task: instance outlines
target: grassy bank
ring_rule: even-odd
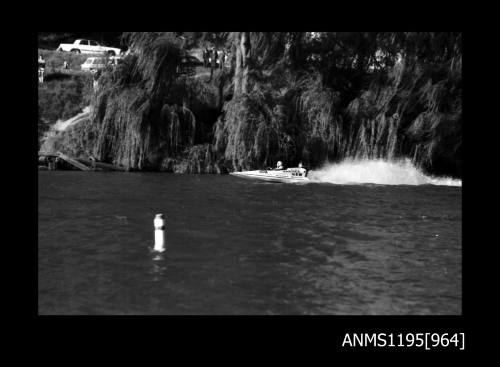
[[[75,69],[79,62],[79,56],[63,54],[52,52],[50,57],[44,56],[48,64],[44,83],[38,85],[38,125],[39,147],[45,133],[59,120],[65,120],[74,116],[82,111],[84,107],[89,105],[92,94],[92,74],[83,72],[74,69],[66,70],[57,70],[62,57],[68,57],[72,65]]]
[[[92,77],[91,73],[81,71],[81,64],[90,56],[78,54],[39,49],[38,53],[43,56],[46,61],[46,69],[44,83],[38,85],[39,120],[41,120],[45,123],[52,124],[61,119],[63,120],[71,117],[80,112],[86,106],[90,103],[90,99],[92,92]],[[68,70],[62,69],[65,60],[68,62]]]
[[[87,58],[91,57],[102,56],[102,54],[80,54],[68,52],[58,51],[52,50],[38,49],[38,55],[42,55],[46,62],[46,72],[49,73],[53,72],[58,71],[63,68],[64,61],[68,61],[68,67],[70,71],[81,71],[81,66]]]
[[[53,124],[59,119],[64,120],[69,118],[81,112],[84,107],[89,105],[92,91],[92,77],[87,75],[71,75],[58,73],[50,80],[38,86],[38,96],[39,118],[46,123]]]

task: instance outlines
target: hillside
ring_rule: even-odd
[[[43,142],[45,135],[57,122],[66,120],[82,112],[85,107],[89,105],[92,93],[92,76],[88,73],[81,71],[80,66],[88,56],[85,56],[39,49],[38,53],[43,56],[46,61],[46,70],[44,83],[38,85],[38,124],[39,148]],[[64,60],[68,62],[69,70],[62,69]]]
[[[88,151],[103,161],[123,165],[132,169],[211,173],[270,166],[280,159],[290,166],[301,161],[310,168],[348,158],[407,158],[427,172],[461,177],[461,35],[454,33],[258,33],[236,32],[207,38],[231,51],[232,67],[197,78],[195,73],[179,73],[181,55],[188,42],[171,33],[154,32],[128,34],[127,42],[136,52],[125,59],[119,68],[102,76],[102,89],[91,99],[93,110],[87,123],[61,137],[67,144],[62,146],[68,153],[85,155]],[[207,42],[204,35],[192,35],[192,44]]]

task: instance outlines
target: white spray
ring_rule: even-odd
[[[327,182],[337,184],[359,184],[368,183],[388,185],[427,185],[462,186],[462,180],[445,177],[434,177],[425,175],[421,170],[414,166],[410,160],[406,159],[398,161],[391,161],[380,159],[351,159],[333,164],[327,164],[320,169],[316,170],[310,171],[308,175],[309,179],[314,182]]]

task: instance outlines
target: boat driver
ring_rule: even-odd
[[[301,162],[298,165],[299,170],[297,171],[299,171],[299,175],[302,176],[304,176],[305,178],[306,174],[306,169],[304,169]]]
[[[278,170],[283,170],[283,168],[282,161],[278,161],[277,164],[276,168],[274,169],[275,171]]]

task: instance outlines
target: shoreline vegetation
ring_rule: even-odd
[[[461,84],[461,33],[252,33],[248,32],[210,33],[132,32],[123,34],[123,42],[131,51],[115,69],[102,73],[97,91],[92,89],[92,75],[77,70],[88,56],[46,51],[47,69],[46,82],[39,86],[39,131],[40,151],[58,151],[79,159],[94,157],[99,161],[128,169],[190,173],[221,173],[272,166],[280,159],[289,167],[301,162],[311,170],[327,162],[338,162],[345,159],[409,159],[426,173],[461,178],[462,113]],[[208,45],[230,51],[230,67],[214,70],[213,75],[204,68],[194,68],[186,71],[181,62],[185,52]],[[90,109],[75,123],[47,137],[47,133],[56,123],[82,113],[88,105]],[[65,59],[70,66],[70,71],[57,70]]]

